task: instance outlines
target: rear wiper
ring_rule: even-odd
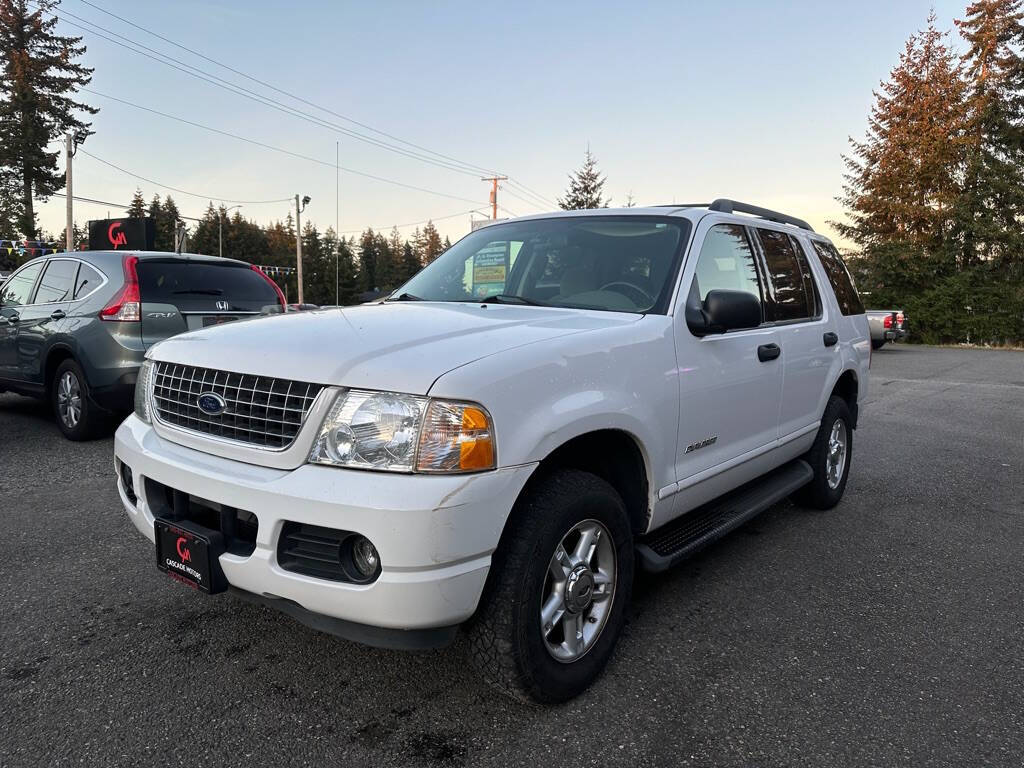
[[[506,294],[495,294],[479,301],[480,304],[494,303],[498,304],[511,303],[518,303],[531,306],[550,306],[549,304],[518,295]]]
[[[185,294],[208,295],[223,295],[223,290],[217,289],[190,289],[188,290],[179,290],[173,291],[173,294]]]
[[[421,301],[425,300],[408,292],[404,292],[395,297],[387,299],[387,301]]]

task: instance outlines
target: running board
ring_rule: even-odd
[[[812,468],[804,460],[795,460],[763,477],[683,515],[651,533],[639,542],[636,548],[641,567],[652,572],[663,571],[689,557],[783,499],[813,479]]]

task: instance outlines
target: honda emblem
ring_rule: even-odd
[[[229,310],[230,306],[229,302],[221,300],[216,302],[216,307],[218,310],[225,311]]]

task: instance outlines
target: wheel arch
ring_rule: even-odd
[[[838,396],[846,402],[851,414],[853,429],[857,428],[858,412],[859,378],[856,370],[852,368],[847,368],[842,371],[832,388],[830,396]]]
[[[620,428],[606,428],[581,433],[565,440],[542,459],[520,495],[528,493],[533,480],[561,468],[569,468],[589,472],[608,482],[619,494],[625,505],[633,533],[637,536],[646,530],[650,516],[650,494],[651,484],[650,463],[640,440],[633,434]]]
[[[43,386],[48,399],[52,394],[53,379],[57,369],[61,363],[68,359],[77,360],[71,346],[64,342],[56,342],[49,349],[46,357],[43,372]]]

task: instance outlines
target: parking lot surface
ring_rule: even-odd
[[[184,588],[156,570],[153,551],[124,515],[114,487],[111,439],[79,444],[64,441],[42,405],[8,394],[0,400],[0,766],[27,765],[602,765],[820,766],[825,765],[1021,765],[1024,740],[1024,353],[889,345],[873,356],[872,391],[854,439],[853,465],[844,502],[830,512],[808,512],[783,502],[688,563],[638,585],[625,634],[606,673],[590,691],[567,705],[541,710],[507,700],[477,681],[460,646],[420,655],[374,650],[314,632],[279,614],[221,595],[210,599]]]

